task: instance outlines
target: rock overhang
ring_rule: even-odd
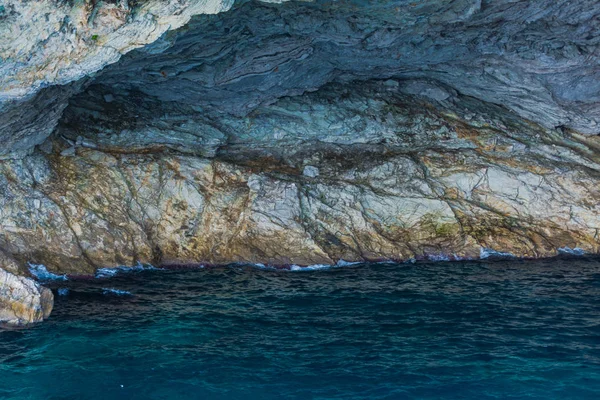
[[[283,3],[208,1],[159,2],[150,0],[142,2],[40,2],[39,8],[6,2],[1,24],[4,33],[0,87],[4,99],[0,121],[4,159],[11,150],[18,156],[42,143],[56,128],[57,122],[73,96],[91,86],[101,87],[110,96],[140,95],[195,108],[206,114],[244,116],[261,105],[317,89],[330,82],[350,82],[373,79],[426,80],[468,96],[504,106],[520,116],[550,128],[571,129],[587,135],[600,133],[599,4],[592,0],[575,3],[566,1],[515,2],[502,0],[406,1],[363,2],[347,0],[333,3],[324,1]],[[46,23],[42,17],[44,7],[58,10]],[[431,91],[417,87],[415,94],[433,95]],[[100,27],[97,18],[113,21]],[[37,25],[41,27],[36,35],[32,33]]]

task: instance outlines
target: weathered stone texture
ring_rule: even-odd
[[[38,113],[49,106],[33,94],[50,85],[64,85],[94,75],[93,83],[105,86],[109,93],[125,95],[132,91],[200,108],[212,114],[226,112],[241,115],[278,98],[316,89],[329,82],[393,77],[403,79],[436,79],[461,93],[506,106],[519,115],[549,128],[566,127],[587,134],[600,134],[600,3],[596,0],[569,1],[451,0],[361,2],[351,1],[273,4],[240,1],[230,12],[231,0],[187,1],[50,1],[27,2],[6,0],[0,18],[0,112],[12,113],[17,106],[23,118],[16,124],[0,120],[0,140],[11,143],[11,148],[30,149],[51,133],[72,87],[57,97],[54,112]],[[414,87],[420,93],[429,93],[427,88]],[[430,92],[430,96],[446,96],[441,92]],[[7,149],[0,149],[5,158]]]
[[[524,257],[542,257],[556,255],[560,247],[579,248],[592,253],[598,252],[600,160],[597,153],[598,139],[572,133],[551,131],[521,119],[503,109],[469,97],[453,95],[441,101],[405,94],[399,81],[377,81],[355,85],[331,85],[304,96],[286,98],[242,118],[224,115],[205,130],[210,137],[219,137],[212,150],[195,151],[196,138],[181,136],[176,143],[162,142],[134,151],[109,124],[112,107],[120,107],[126,114],[128,105],[115,100],[108,108],[95,108],[96,124],[71,132],[68,123],[60,135],[41,151],[20,160],[1,161],[0,248],[13,259],[45,264],[53,271],[63,273],[92,273],[99,267],[144,263],[225,263],[238,261],[283,264],[334,263],[339,260],[478,258],[482,249],[490,248]],[[131,126],[129,137],[153,136],[155,122],[175,120],[182,110],[166,106],[154,120],[151,114],[144,115],[144,124]],[[206,116],[183,109],[187,124],[200,128]],[[305,174],[307,165],[318,170],[318,174]],[[88,118],[82,110],[71,117]],[[140,102],[134,110],[143,110],[148,106]],[[87,134],[71,141],[68,135]]]
[[[0,3],[0,271],[5,282],[0,294],[0,318],[18,323],[41,320],[47,312],[50,293],[23,277],[27,263],[45,264],[53,273],[92,274],[97,268],[137,264],[261,262],[276,264],[334,263],[338,261],[477,258],[493,249],[522,257],[547,257],[566,249],[598,254],[600,221],[600,2],[559,0],[394,0],[376,1],[254,2],[222,0],[4,1]]]
[[[31,279],[24,277],[15,275],[0,268],[0,324],[23,325],[36,322],[40,322],[49,317],[53,306],[53,295],[51,290],[40,285]],[[0,261],[3,259],[0,252]]]

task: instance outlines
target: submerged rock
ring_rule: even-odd
[[[51,290],[42,286],[33,280],[22,276],[17,276],[0,268],[0,323],[12,325],[26,325],[31,323],[40,322],[49,317],[53,307],[53,303],[54,299]]]

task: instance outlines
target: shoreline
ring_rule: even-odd
[[[548,257],[518,257],[507,253],[494,251],[487,253],[485,257],[475,258],[456,258],[452,257],[442,258],[425,258],[402,260],[387,259],[375,260],[353,261],[340,260],[334,264],[311,264],[307,265],[287,264],[269,264],[245,262],[221,263],[176,263],[162,264],[158,266],[140,263],[134,266],[103,267],[98,269],[95,274],[71,274],[57,275],[50,272],[41,265],[37,266],[45,269],[45,273],[56,276],[43,279],[34,278],[39,284],[64,281],[80,281],[102,279],[106,279],[134,272],[151,271],[179,271],[208,269],[215,268],[246,267],[270,271],[293,272],[325,270],[339,268],[355,267],[363,265],[392,264],[406,265],[411,264],[429,264],[448,263],[452,264],[466,262],[492,263],[505,261],[526,262],[538,262],[556,260],[600,259],[600,254],[579,252],[575,248],[570,251],[561,251],[557,255]]]

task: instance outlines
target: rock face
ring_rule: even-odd
[[[221,263],[244,261],[283,264],[334,263],[339,260],[478,258],[486,247],[524,257],[553,256],[564,246],[598,253],[600,163],[597,138],[572,133],[552,131],[523,120],[502,108],[457,94],[440,101],[403,93],[428,82],[401,82],[390,80],[347,85],[333,84],[306,95],[286,98],[259,108],[247,117],[215,116],[207,121],[206,115],[168,103],[157,114],[154,101],[129,103],[130,99],[99,103],[87,115],[84,100],[66,114],[62,138],[49,141],[43,150],[22,159],[0,163],[0,196],[3,200],[0,223],[0,248],[13,259],[45,264],[60,273],[92,273],[97,267],[134,264],[138,261],[156,264],[204,262]],[[429,83],[430,92],[447,90]],[[139,119],[127,118],[128,113],[136,113]],[[113,110],[120,110],[119,118],[113,118]],[[67,138],[81,133],[73,142]]]
[[[118,60],[125,53],[153,42],[169,29],[175,29],[185,25],[195,14],[213,14],[228,10],[233,3],[228,0],[186,0],[170,1],[148,0],[139,1],[117,0],[108,1],[86,0],[82,1],[54,0],[29,1],[5,0],[0,7],[0,56],[4,61],[0,67],[0,100],[10,100],[26,97],[49,85],[62,85],[85,77]]]
[[[50,315],[53,305],[53,295],[50,289],[41,286],[36,282],[31,279],[14,275],[4,270],[0,269],[0,324],[3,323],[13,325],[24,325],[42,321]]]
[[[229,9],[233,2],[229,0],[183,0],[171,1],[149,0],[138,1],[118,0],[107,1],[89,0],[49,0],[33,1],[7,0],[0,3],[0,141],[5,145],[0,151],[0,158],[10,152],[17,156],[39,144],[51,134],[70,96],[81,88],[87,76],[118,60],[124,53],[153,42],[169,29],[175,29],[187,23],[193,15],[203,13],[217,13]],[[68,85],[61,88],[51,85]]]
[[[97,268],[137,264],[260,262],[276,264],[305,264],[388,259],[457,259],[485,257],[491,249],[523,257],[546,257],[571,249],[593,253],[600,252],[600,139],[600,6],[598,1],[439,0],[362,2],[354,1],[273,4],[223,1],[5,1],[0,7],[0,155],[0,268],[21,275],[27,262],[45,265],[54,273],[93,273]],[[40,305],[45,291],[37,291]]]
[[[599,4],[597,0],[482,1],[478,0],[390,0],[373,3],[353,1],[271,4],[247,2],[226,13],[232,4],[229,0],[62,1],[50,0],[27,2],[6,0],[0,11],[0,111],[13,113],[9,121],[0,121],[0,140],[8,142],[10,149],[25,151],[42,142],[52,132],[70,93],[49,93],[57,99],[52,113],[38,114],[49,106],[40,90],[58,84],[79,83],[64,90],[79,90],[83,78],[108,65],[112,66],[93,82],[108,86],[110,91],[138,91],[165,101],[174,101],[219,112],[231,112],[242,116],[260,104],[318,88],[327,82],[387,78],[433,78],[467,95],[506,106],[519,115],[550,128],[565,127],[587,134],[600,134]],[[219,14],[197,16],[181,30],[168,32],[185,24],[195,14]],[[7,148],[2,148],[0,156],[8,157]],[[129,52],[150,43],[146,48]],[[127,52],[125,59],[114,65]]]

